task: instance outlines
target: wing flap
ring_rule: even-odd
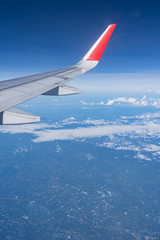
[[[21,124],[32,123],[39,122],[40,121],[40,117],[36,116],[26,112],[20,110],[14,109],[10,109],[10,110],[0,113],[0,124],[7,124],[5,125],[14,124]]]
[[[61,86],[61,87],[59,86],[57,87],[48,91],[49,92],[46,92],[42,95],[54,95],[59,96],[70,95],[77,94],[81,93],[81,90],[80,89],[65,85]]]

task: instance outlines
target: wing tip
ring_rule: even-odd
[[[100,37],[88,52],[83,59],[83,60],[88,61],[99,61],[107,45],[112,34],[114,30],[117,25],[115,22],[114,24],[110,24],[103,33]]]
[[[116,28],[117,23],[113,23],[113,24],[108,25],[110,26],[115,26]]]

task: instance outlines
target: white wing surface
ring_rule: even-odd
[[[67,82],[79,76],[95,67],[98,63],[109,40],[117,24],[111,24],[104,32],[101,36],[81,61],[74,65],[73,66],[54,71],[39,74],[13,79],[0,82],[0,124],[16,124],[36,122],[40,121],[39,117],[33,115],[13,108],[18,105],[41,94],[46,95],[63,95],[80,93],[81,91],[78,89],[65,85]]]

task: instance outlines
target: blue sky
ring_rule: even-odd
[[[0,13],[0,29],[1,33],[0,44],[0,65],[1,79],[24,74],[42,72],[74,64],[81,59],[109,24],[114,23],[118,24],[98,67],[93,70],[92,73],[135,73],[159,72],[160,32],[159,33],[160,17],[159,13],[160,9],[160,3],[156,1],[116,1],[96,0],[76,1],[71,0],[67,1],[48,1],[50,0],[42,1],[20,1],[16,0],[14,1],[5,1],[1,2]]]

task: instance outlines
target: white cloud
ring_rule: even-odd
[[[150,106],[159,108],[160,106],[160,98],[156,99],[157,98],[153,98],[149,97],[148,99],[145,95],[143,97],[139,99],[131,97],[127,98],[125,97],[121,97],[107,100],[105,103],[105,101],[95,102],[89,102],[81,101],[82,106],[83,105],[94,106],[98,105],[105,106],[118,105],[122,105],[127,104],[132,106],[141,107]]]
[[[36,139],[34,139],[34,142],[52,141],[59,140],[70,140],[86,138],[98,138],[106,136],[110,137],[111,136],[116,135],[123,136],[132,135],[132,137],[146,136],[150,136],[154,135],[158,136],[160,133],[160,123],[157,123],[147,122],[142,125],[138,124],[139,123],[125,124],[118,124],[116,123],[107,125],[101,125],[86,127],[80,127],[72,129],[68,128],[69,129],[59,129],[55,130],[51,129],[46,129],[42,131],[36,131],[35,130],[34,135],[36,135]]]
[[[30,147],[26,146],[21,146],[17,147],[17,148],[12,150],[12,154],[15,155],[19,154],[20,152],[20,154],[25,152],[25,153],[32,150],[32,147],[28,146]]]
[[[152,159],[148,157],[141,153],[139,153],[133,158],[136,158],[142,160],[151,161]]]
[[[144,137],[145,135],[152,136],[159,136],[160,132],[160,122],[146,121],[141,121],[140,123],[134,122],[130,124],[125,124],[119,120],[114,122],[106,121],[102,119],[96,120],[88,119],[81,122],[81,124],[88,125],[93,125],[89,126],[72,128],[55,129],[56,124],[50,124],[52,125],[44,124],[33,124],[25,125],[3,126],[0,127],[0,133],[9,133],[13,134],[20,133],[29,133],[34,135],[37,137],[33,140],[36,142],[48,141],[63,140],[70,140],[84,138],[97,138],[105,136],[111,137],[111,139],[113,135],[119,135],[121,136],[131,134],[135,137],[137,137],[142,134]],[[79,124],[78,120],[73,122],[74,124]],[[68,120],[68,126],[72,123]],[[66,124],[66,120],[61,121]],[[60,127],[63,127],[60,122]],[[72,122],[72,117],[71,120]]]
[[[9,133],[13,134],[22,133],[29,133],[33,134],[32,133],[34,134],[35,131],[47,128],[49,126],[46,124],[27,124],[23,125],[8,125],[10,126],[4,125],[0,126],[0,132],[3,133]]]
[[[72,117],[68,118],[67,118],[63,120],[62,119],[62,123],[65,125],[66,124],[71,124],[76,122],[76,118]]]
[[[160,152],[160,145],[150,144],[149,144],[144,147],[144,151],[151,152]]]
[[[60,145],[57,144],[56,147],[56,152],[58,153],[62,151],[62,147],[61,149]]]
[[[137,99],[135,98],[130,98],[121,97],[117,98],[110,100],[110,98],[106,104],[107,105],[112,105],[116,103],[119,103],[117,104],[122,103],[129,103],[135,105],[137,101]]]
[[[94,159],[94,156],[92,154],[88,153],[87,155],[87,159],[90,160]]]
[[[100,147],[105,147],[117,150],[132,151],[137,152],[136,157],[140,159],[147,160],[158,158],[160,154],[160,145],[159,141],[160,131],[160,113],[146,113],[146,114],[128,117],[123,116],[119,119],[115,121],[110,121],[102,119],[88,119],[80,121],[73,117],[68,118],[56,123],[50,125],[48,124],[37,124],[6,126],[0,126],[0,132],[3,133],[19,134],[21,133],[28,134],[32,134],[32,141],[36,143],[42,142],[64,140],[68,140],[85,141],[86,139],[90,139],[90,141]],[[58,143],[56,149],[57,153],[61,151],[61,148]],[[96,141],[92,141],[92,139],[96,139]],[[147,156],[144,154],[147,153]],[[153,143],[151,142],[153,139]]]

